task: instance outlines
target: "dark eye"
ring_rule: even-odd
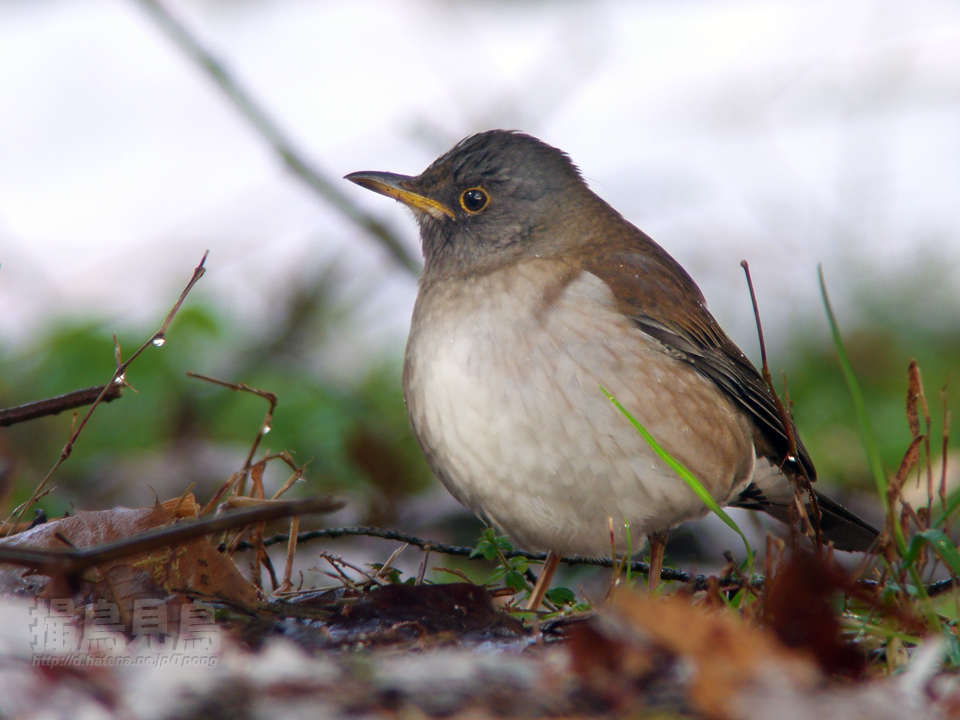
[[[483,210],[489,202],[489,197],[483,189],[474,187],[466,190],[460,195],[460,204],[465,211],[471,214],[476,214]]]

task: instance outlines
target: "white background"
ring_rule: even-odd
[[[769,333],[775,338],[796,318],[820,316],[815,266],[824,263],[831,289],[852,323],[852,300],[866,288],[885,296],[918,281],[916,272],[933,265],[947,282],[918,288],[935,305],[956,306],[960,250],[960,3],[850,0],[775,2],[349,2],[170,2],[166,6],[221,59],[304,153],[334,181],[352,170],[387,170],[415,174],[463,135],[492,127],[520,128],[568,151],[596,191],[678,257],[700,284],[720,322],[755,357],[753,324],[739,260],[750,259]],[[96,313],[117,324],[159,321],[205,249],[212,251],[200,290],[248,324],[269,322],[290,281],[336,258],[351,281],[344,290],[353,297],[375,290],[361,309],[367,344],[398,344],[404,335],[416,287],[377,247],[284,169],[265,142],[134,0],[0,0],[0,344],[21,343],[57,313]],[[345,190],[399,232],[417,253],[415,225],[402,207],[344,182]],[[951,312],[929,315],[929,322],[949,322]]]

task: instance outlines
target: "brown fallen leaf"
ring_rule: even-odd
[[[436,585],[388,585],[363,594],[355,603],[343,605],[329,620],[328,624],[342,630],[358,631],[362,629],[383,631],[401,625],[418,628],[420,632],[432,634],[451,633],[460,638],[470,639],[476,636],[484,638],[526,636],[523,626],[517,619],[496,610],[489,593],[484,587],[468,583],[448,583]]]
[[[118,617],[124,628],[135,635],[142,634],[143,630],[138,625],[143,623],[145,616],[142,610],[143,605],[151,605],[154,611],[146,617],[156,617],[157,625],[165,632],[176,633],[184,604],[191,602],[183,594],[169,594],[155,582],[150,573],[128,564],[122,564],[118,562],[105,571],[100,571],[100,578],[93,586],[92,605],[101,601],[110,603],[117,608]]]
[[[221,599],[247,609],[254,609],[258,602],[257,592],[241,573],[232,560],[219,552],[204,537],[195,540],[163,547],[120,560],[103,563],[85,575],[86,580],[96,583],[108,574],[115,565],[126,565],[138,571],[146,571],[155,584],[167,594],[188,592]],[[97,546],[135,536],[171,523],[180,517],[193,517],[197,506],[194,498],[190,495],[147,508],[132,509],[119,507],[100,511],[81,511],[72,516],[49,522],[0,541],[0,545],[7,547],[62,549],[67,547],[82,548]],[[12,574],[22,580],[28,571],[7,566],[2,575]],[[48,583],[43,594],[60,593],[64,591]],[[1,577],[0,586],[11,587],[11,577]],[[124,597],[114,597],[110,600],[124,601]]]
[[[362,592],[338,590],[272,604],[271,608],[278,616],[308,620],[295,634],[298,643],[307,648],[338,648],[361,645],[367,649],[408,644],[421,648],[447,644],[471,644],[480,643],[509,644],[525,638],[529,635],[519,620],[495,608],[490,593],[485,587],[467,583],[450,583],[434,585],[387,585]]]
[[[689,597],[677,595],[655,600],[645,595],[623,593],[615,597],[609,609],[597,617],[591,625],[577,632],[598,633],[603,639],[604,672],[597,674],[597,663],[575,657],[577,649],[585,647],[583,640],[574,640],[572,647],[574,670],[587,687],[615,702],[610,689],[626,697],[651,682],[653,677],[672,671],[674,667],[687,668],[680,674],[688,677],[688,701],[694,710],[710,718],[724,719],[738,717],[741,699],[756,686],[767,687],[771,680],[797,691],[815,688],[825,679],[810,656],[785,647],[768,631],[744,624],[727,611],[716,612],[694,605]],[[603,684],[598,686],[598,676]]]
[[[841,625],[834,609],[834,602],[838,594],[853,592],[855,583],[843,571],[820,560],[808,553],[795,553],[781,570],[768,580],[762,614],[763,625],[772,630],[782,643],[788,647],[805,649],[811,653],[825,673],[832,675],[838,674],[853,678],[861,677],[866,665],[866,658],[857,646],[843,638]]]

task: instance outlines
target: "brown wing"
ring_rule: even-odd
[[[761,375],[734,343],[728,338],[707,309],[702,295],[696,285],[682,267],[641,232],[641,241],[637,250],[592,254],[585,258],[583,269],[602,278],[612,290],[620,308],[641,330],[657,340],[670,352],[716,384],[750,415],[757,429],[755,442],[758,452],[790,472],[798,473],[801,466],[811,480],[815,479],[815,468],[794,427],[793,432],[797,442],[798,461],[783,462],[788,454],[788,442],[773,398]]]
[[[798,473],[802,467],[811,481],[816,478],[813,464],[794,427],[798,460],[783,462],[788,454],[788,443],[773,397],[758,371],[722,330],[707,309],[701,293],[693,281],[677,263],[641,232],[638,247],[612,253],[596,252],[584,262],[583,269],[603,279],[613,291],[621,310],[643,331],[660,342],[669,351],[715,383],[751,416],[756,428],[754,440],[758,453],[790,473]],[[866,552],[872,549],[879,532],[855,514],[820,493],[816,493],[821,514],[821,528],[824,538],[840,550]],[[787,503],[771,499],[759,485],[751,484],[731,505],[764,511],[785,522],[789,521]]]

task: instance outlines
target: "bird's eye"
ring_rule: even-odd
[[[483,189],[476,187],[465,190],[460,197],[460,203],[463,209],[470,214],[476,214],[483,210],[489,203],[489,197]]]

